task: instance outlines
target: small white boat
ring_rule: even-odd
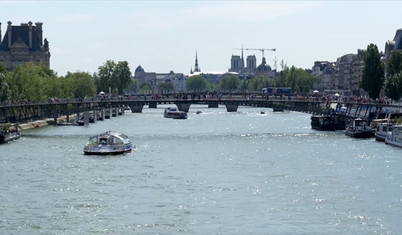
[[[132,145],[128,137],[121,133],[108,131],[95,136],[91,136],[88,141],[84,148],[84,154],[91,155],[100,155],[117,154],[121,154],[132,151]]]
[[[388,132],[392,131],[392,124],[386,123],[378,123],[376,127],[375,136],[376,140],[379,141],[385,141],[386,137]]]
[[[366,120],[358,118],[359,119],[354,119],[351,125],[347,126],[345,130],[345,134],[348,136],[356,138],[369,138],[374,137],[375,133],[374,129],[367,124]]]
[[[187,119],[187,113],[183,111],[179,111],[178,109],[171,107],[169,107],[164,110],[164,116],[165,118],[182,119]]]
[[[395,125],[392,127],[392,131],[388,132],[385,141],[385,143],[388,144],[399,147],[402,147],[402,125]]]

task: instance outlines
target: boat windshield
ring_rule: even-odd
[[[97,140],[98,140],[97,136],[94,136],[90,137],[87,143],[87,145],[97,145]]]

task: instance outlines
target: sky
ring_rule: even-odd
[[[239,48],[266,49],[277,49],[264,52],[268,65],[281,71],[281,62],[287,65],[310,70],[316,61],[329,61],[334,62],[341,56],[351,53],[356,54],[358,49],[365,49],[372,43],[378,46],[379,51],[384,51],[386,40],[393,40],[397,29],[402,29],[402,1],[335,1],[278,1],[240,1],[217,0],[203,1],[188,0],[174,1],[169,0],[125,1],[54,1],[50,0],[34,1],[1,1],[0,3],[0,17],[2,38],[6,32],[8,20],[14,25],[31,22],[43,22],[43,38],[47,38],[51,54],[50,66],[59,76],[63,76],[68,72],[87,72],[93,75],[107,60],[120,61],[127,61],[132,73],[140,65],[148,72],[167,73],[171,71],[188,75],[193,68],[196,54],[202,72],[226,72],[230,67],[231,55],[241,55]],[[258,50],[244,50],[244,57],[255,55],[257,59],[257,65],[261,63],[262,53]]]

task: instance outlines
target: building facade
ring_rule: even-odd
[[[7,21],[7,30],[2,39],[1,22],[0,25],[0,63],[8,70],[13,70],[16,66],[31,62],[36,65],[44,63],[49,67],[50,65],[50,59],[49,44],[46,38],[43,41],[43,36],[42,23],[38,22],[34,25],[31,21],[27,23],[22,23],[21,25],[13,26],[11,21]]]
[[[320,61],[316,61],[312,69],[312,75],[316,76],[320,78],[320,82],[316,84],[315,89],[322,91],[329,91],[340,92],[344,94],[350,94],[359,95],[362,91],[360,88],[360,84],[362,80],[362,76],[364,64],[364,56],[365,50],[358,49],[357,54],[347,54],[342,56],[338,58],[336,62]]]
[[[170,73],[165,73],[145,72],[145,71],[142,66],[139,65],[136,69],[134,73],[134,78],[138,81],[137,85],[140,86],[144,83],[148,83],[151,85],[153,93],[154,92],[158,92],[158,86],[163,83],[166,82],[171,83],[175,89],[176,92],[181,92],[185,91],[185,85],[187,77],[182,73],[175,73],[172,71],[168,72]]]
[[[385,70],[387,69],[387,65],[391,55],[392,51],[397,50],[402,51],[402,29],[398,29],[393,40],[388,40],[385,45],[384,59],[385,69]],[[385,72],[387,72],[386,70]]]

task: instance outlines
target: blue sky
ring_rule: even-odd
[[[304,68],[312,68],[314,61],[335,61],[338,57],[350,53],[356,53],[358,49],[366,49],[370,43],[376,44],[380,51],[384,51],[385,42],[394,38],[396,30],[402,28],[402,1],[242,1],[152,1],[0,1],[0,19],[3,37],[9,20],[15,25],[30,22],[43,22],[43,36],[49,40],[51,56],[51,68],[61,76],[68,72],[83,71],[93,73],[108,60],[121,61],[128,61],[132,73],[139,64],[148,72],[166,73],[172,70],[186,74],[193,68],[196,50],[201,70],[205,72],[226,72],[230,66],[230,59],[233,54],[241,54],[237,48],[276,48],[276,52],[266,51],[267,63],[273,67],[276,58],[278,71],[282,60],[289,66]],[[257,64],[261,63],[261,51],[244,51],[245,56],[255,54],[257,58]]]

